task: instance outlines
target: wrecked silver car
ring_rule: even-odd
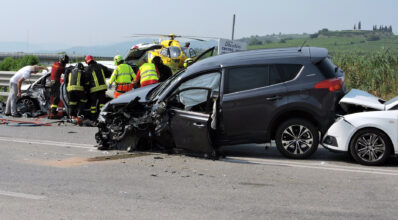
[[[49,108],[50,102],[50,89],[51,77],[50,79],[51,74],[49,72],[45,72],[42,77],[41,77],[33,83],[28,85],[23,85],[21,89],[21,93],[22,93],[21,97],[17,101],[17,111],[21,114],[27,114],[27,116],[31,116],[35,117],[41,115],[46,114]]]

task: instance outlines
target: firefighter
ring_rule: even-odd
[[[122,94],[129,91],[133,89],[133,84],[131,83],[135,80],[136,76],[131,66],[127,64],[124,63],[124,58],[120,55],[116,55],[114,58],[114,62],[115,66],[117,66],[113,72],[109,82],[109,87],[107,88],[111,89],[112,87],[112,83],[115,82],[116,86],[114,94],[114,98],[116,98]]]
[[[61,75],[64,73],[66,64],[70,61],[68,55],[64,54],[59,57],[59,61],[53,63],[51,71],[51,87],[50,91],[51,95],[50,101],[51,99],[51,104],[50,108],[51,108],[49,119],[54,119],[58,118],[57,113],[58,104],[60,100],[60,95]]]
[[[83,106],[87,101],[84,85],[86,84],[86,76],[84,73],[84,67],[82,63],[78,63],[73,69],[67,76],[67,90],[69,98],[70,114],[71,118],[76,121],[76,124],[80,124],[81,120],[81,119],[77,117],[78,115],[78,107],[81,114],[82,110],[81,110]]]
[[[136,78],[134,82],[134,88],[142,87],[153,84],[158,83],[159,79],[159,72],[152,60],[152,63],[145,63],[140,66],[136,76]]]
[[[90,118],[92,121],[96,121],[99,110],[103,107],[105,103],[106,99],[105,95],[107,88],[105,75],[110,75],[110,71],[106,67],[102,65],[97,63],[91,55],[87,55],[85,60],[88,65],[86,72],[88,84],[88,98],[90,102],[90,107],[91,111]],[[97,107],[98,104],[99,109]]]

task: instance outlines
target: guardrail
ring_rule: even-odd
[[[0,87],[3,87],[2,92],[0,92],[0,96],[8,96],[7,88],[9,87],[9,82],[11,78],[16,72],[14,71],[0,71]],[[30,79],[24,81],[24,84],[30,84],[34,82],[42,76],[41,72],[37,74],[31,74],[31,75]]]

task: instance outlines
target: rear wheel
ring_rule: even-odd
[[[312,123],[307,120],[298,118],[293,118],[295,119],[290,119],[284,122],[277,128],[275,138],[276,144],[278,149],[280,153],[289,158],[298,159],[302,159],[307,158],[313,154],[317,150],[319,143],[319,134],[317,129]]]
[[[353,158],[359,163],[365,165],[381,165],[385,163],[388,159],[390,157],[392,145],[387,135],[379,130],[371,128],[368,128],[361,130],[354,135],[350,144],[350,153]]]

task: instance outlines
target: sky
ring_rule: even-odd
[[[275,33],[313,33],[323,28],[334,30],[352,29],[355,23],[362,22],[362,29],[371,29],[373,25],[393,25],[393,31],[398,34],[398,1],[394,0],[274,0],[201,0],[197,1],[175,0],[137,0],[70,0],[66,1],[50,0],[16,0],[8,1],[2,0],[0,11],[1,27],[0,42],[28,42],[34,44],[40,44],[59,45],[60,49],[69,46],[89,46],[110,44],[132,40],[131,35],[140,33],[147,34],[167,34],[171,33],[183,35],[205,36],[231,38],[232,26],[232,16],[236,13],[235,38],[247,37],[253,35],[265,35]]]

